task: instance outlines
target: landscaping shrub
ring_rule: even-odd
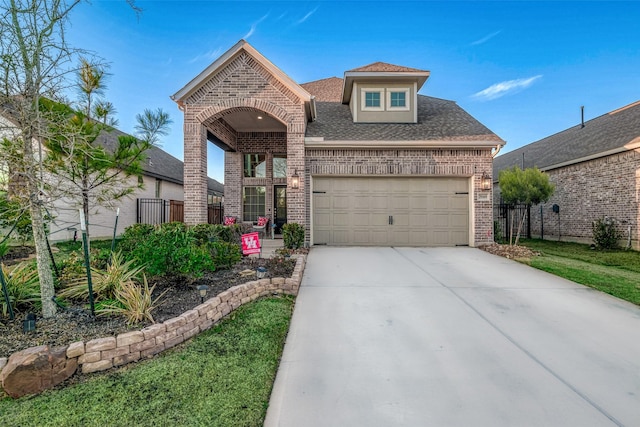
[[[111,264],[107,266],[105,270],[98,269],[92,267],[92,288],[96,301],[114,299],[119,289],[140,277],[144,268],[140,266],[134,266],[134,260],[125,261],[121,252],[119,251],[114,253]],[[70,280],[68,285],[57,295],[60,297],[74,299],[88,299],[88,286],[86,277],[77,277],[74,279]]]
[[[495,220],[494,220],[493,224],[494,238],[494,242],[498,243],[502,243],[503,241],[502,230],[499,221]]]
[[[153,225],[147,224],[133,224],[125,229],[121,239],[118,244],[118,249],[122,251],[126,258],[129,253],[133,252],[139,242],[145,239],[154,232],[155,228]]]
[[[618,230],[616,226],[616,221],[613,219],[605,216],[604,218],[600,218],[593,222],[592,225],[593,237],[595,245],[599,248],[604,249],[614,249],[619,247],[619,241],[622,237],[622,235]]]
[[[33,262],[23,262],[9,268],[2,263],[2,272],[3,272],[11,306],[15,312],[36,307],[40,305],[40,291],[38,274],[36,266]],[[4,299],[4,295],[0,291],[0,307],[2,310],[2,316],[7,318],[9,311],[9,307]]]
[[[210,242],[221,241],[230,243],[234,242],[235,233],[232,227],[219,224],[199,224],[192,227],[196,241],[200,244],[206,244]]]
[[[224,241],[215,241],[210,243],[211,252],[215,266],[218,268],[230,268],[241,260],[242,256],[240,246],[235,243],[231,243]]]
[[[285,248],[293,249],[297,249],[302,247],[304,243],[305,232],[303,226],[297,223],[285,223],[282,228],[283,241]]]
[[[208,270],[215,270],[215,266],[210,253],[206,245],[199,245],[196,239],[194,230],[181,223],[169,223],[153,228],[145,234],[139,234],[136,229],[127,235],[127,229],[119,246],[127,259],[135,259],[136,265],[145,265],[145,271],[151,275],[160,275],[181,274],[197,276]],[[135,244],[131,239],[136,237]]]
[[[155,285],[149,288],[146,276],[143,275],[143,282],[141,286],[132,281],[125,282],[116,290],[115,301],[102,304],[96,309],[96,313],[101,316],[113,314],[125,316],[130,325],[139,323],[146,320],[154,322],[152,312],[158,305],[159,301],[166,291],[155,299],[152,299],[153,290],[155,289]]]

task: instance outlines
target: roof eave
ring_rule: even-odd
[[[379,148],[383,147],[396,149],[399,148],[431,148],[435,147],[454,148],[494,148],[498,145],[503,146],[505,141],[493,139],[482,140],[480,139],[468,140],[399,140],[395,141],[391,140],[332,140],[326,141],[321,137],[307,137],[305,140],[305,148]]]
[[[414,71],[392,72],[381,72],[348,71],[344,72],[342,103],[347,104],[350,102],[353,84],[354,80],[363,79],[381,79],[390,80],[392,79],[401,81],[406,80],[417,82],[417,91],[420,90],[430,75],[430,71]]]
[[[315,120],[315,116],[313,113],[316,107],[308,105],[312,103],[312,98],[311,94],[249,44],[249,43],[242,39],[233,46],[182,88],[170,97],[177,104],[181,110],[184,106],[184,101],[197,90],[213,75],[221,69],[237,55],[242,49],[256,60],[290,90],[305,103],[305,107],[308,116],[311,120]]]

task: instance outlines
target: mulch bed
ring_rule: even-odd
[[[506,245],[494,243],[489,245],[479,246],[479,248],[487,252],[497,255],[502,256],[509,259],[519,259],[530,258],[541,255],[540,253],[523,246],[510,245]]]
[[[125,318],[113,317],[93,317],[87,306],[73,306],[64,310],[60,309],[54,317],[46,319],[36,317],[36,331],[23,333],[22,326],[26,313],[17,313],[14,320],[0,318],[0,357],[6,357],[17,351],[38,345],[63,346],[79,341],[87,341],[92,339],[112,336],[132,330],[139,330],[150,323],[127,326]],[[259,266],[265,266],[267,270],[266,277],[291,277],[296,259],[275,258],[271,259],[249,258],[244,259],[232,269],[206,273],[203,277],[193,280],[183,277],[155,278],[148,281],[150,287],[155,285],[154,298],[166,291],[158,308],[152,312],[155,321],[159,323],[182,314],[201,303],[196,287],[202,284],[210,286],[206,298],[214,296],[234,286],[255,280],[255,276],[243,277],[239,272],[249,269],[254,270]]]

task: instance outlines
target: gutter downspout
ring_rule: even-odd
[[[500,151],[503,145],[499,144],[497,146],[496,144],[495,150],[491,155],[492,159],[496,157]]]

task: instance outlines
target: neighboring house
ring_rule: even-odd
[[[505,142],[453,102],[417,94],[431,74],[427,71],[379,62],[345,72],[343,78],[331,78],[299,85],[242,39],[172,97],[184,113],[185,145],[185,221],[192,224],[206,222],[205,180],[207,143],[211,142],[225,150],[225,214],[236,216],[246,222],[255,222],[260,215],[268,215],[278,227],[287,222],[301,223],[306,229],[306,243],[310,245],[473,246],[492,242],[492,210],[490,177],[493,153]],[[487,189],[482,189],[483,175]]]
[[[143,189],[137,189],[130,195],[106,207],[93,205],[90,209],[90,228],[91,238],[112,237],[118,207],[119,214],[117,234],[121,234],[125,228],[138,222],[151,222],[156,223],[173,219],[182,219],[182,205],[184,198],[183,182],[184,166],[182,162],[156,146],[145,152],[146,158],[143,163]],[[63,199],[53,199],[49,212],[54,219],[49,225],[50,240],[55,241],[72,239],[79,234],[79,207],[76,202]],[[211,178],[207,178],[207,199],[209,204],[222,202],[224,186]],[[127,134],[115,129],[109,132],[102,132],[96,141],[108,149],[116,145],[118,137]],[[10,131],[11,120],[0,115],[0,125],[6,134]],[[146,219],[140,210],[140,199],[145,199],[147,205],[142,204],[143,207],[152,208]],[[131,184],[134,189],[138,182],[137,177],[131,177]],[[177,216],[171,215],[170,207],[177,206]]]
[[[555,185],[555,193],[546,204],[531,208],[531,230],[534,237],[544,234],[544,238],[592,242],[592,223],[599,218],[608,217],[615,219],[624,237],[625,245],[630,239],[632,247],[639,248],[638,231],[640,224],[640,101],[638,101],[515,150],[496,157],[494,161],[494,180],[496,184],[501,170],[515,166],[522,168],[536,167],[549,174],[550,179]],[[495,189],[495,200],[499,202],[499,188]],[[553,205],[557,205],[558,212],[554,212]]]

